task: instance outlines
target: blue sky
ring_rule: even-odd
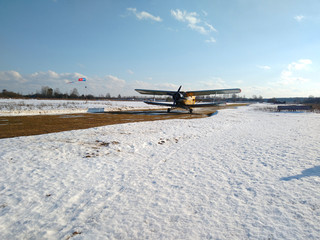
[[[43,86],[49,86],[62,92],[69,92],[75,87],[82,93],[97,95],[138,95],[133,88],[169,89],[174,90],[183,84],[183,90],[196,90],[239,87],[243,90],[240,95],[248,97],[254,95],[268,97],[320,96],[320,0],[200,0],[196,1],[178,0],[90,0],[0,0],[0,88],[23,93],[34,93]],[[87,82],[77,82],[78,77],[87,77]]]

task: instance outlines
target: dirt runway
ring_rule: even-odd
[[[196,110],[194,114],[190,114],[185,111],[175,111],[168,114],[165,109],[159,110],[143,110],[114,112],[94,113],[65,114],[61,115],[43,115],[21,116],[6,116],[0,117],[0,138],[9,138],[13,137],[35,135],[79,129],[84,129],[101,126],[133,122],[150,121],[174,119],[188,119],[208,117],[213,114],[218,108],[204,108],[206,109]]]

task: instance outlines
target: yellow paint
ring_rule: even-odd
[[[190,96],[186,98],[183,103],[187,105],[191,105],[195,104],[195,96]]]

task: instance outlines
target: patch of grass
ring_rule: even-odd
[[[305,104],[308,105],[312,106],[313,111],[317,113],[320,113],[320,104],[318,103],[314,103],[316,104]]]
[[[257,107],[253,109],[257,111],[274,112],[277,112],[277,105],[273,105],[275,106],[269,106]]]

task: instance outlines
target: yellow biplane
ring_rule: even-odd
[[[216,94],[233,94],[240,93],[241,89],[237,88],[231,89],[222,89],[210,90],[188,91],[180,91],[182,86],[181,85],[177,91],[156,90],[140,89],[134,89],[141,94],[152,95],[167,95],[172,96],[173,102],[172,104],[168,103],[159,102],[151,101],[145,101],[146,104],[165,106],[171,107],[166,110],[170,113],[171,109],[180,108],[188,110],[191,114],[193,110],[193,108],[208,107],[216,106],[219,104],[217,103],[206,103],[196,104],[196,96]]]

